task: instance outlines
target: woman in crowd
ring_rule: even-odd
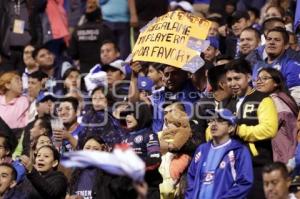
[[[82,148],[82,142],[85,138],[87,136],[94,134],[99,134],[108,146],[112,147],[116,144],[121,143],[123,134],[122,130],[121,130],[119,122],[113,117],[110,110],[113,103],[113,101],[110,95],[107,91],[104,86],[99,86],[94,89],[91,94],[92,101],[92,105],[85,108],[85,112],[82,119],[82,123],[81,123],[84,128],[81,135],[79,135],[79,139],[78,146]]]
[[[16,72],[12,71],[13,72],[7,72],[3,73],[0,77],[0,116],[8,125],[12,129],[17,129],[24,128],[27,123],[27,118],[29,106],[29,100],[24,96],[22,96],[22,83],[20,75]],[[19,138],[21,134],[20,130],[20,134],[16,136]]]
[[[66,199],[90,198],[99,199],[105,198],[106,199],[120,199],[122,198],[135,199],[139,196],[136,190],[135,191],[135,186],[129,178],[122,176],[117,176],[107,173],[100,169],[93,167],[89,167],[84,169],[77,169],[73,172],[72,177],[70,183],[70,187],[69,191],[71,195],[67,195]],[[86,138],[84,142],[83,150],[100,151],[104,151],[108,152],[108,147],[103,140],[99,135],[91,135]]]
[[[278,114],[279,121],[279,126],[278,131],[276,137],[272,139],[273,157],[273,161],[280,161],[286,164],[294,155],[297,143],[297,131],[296,124],[298,112],[298,108],[294,100],[287,91],[283,76],[280,71],[272,68],[264,68],[259,71],[256,83],[257,90],[261,92],[270,94],[276,106]]]
[[[42,134],[40,135],[39,135],[35,138],[33,140],[31,144],[31,148],[30,155],[32,161],[34,161],[35,157],[36,157],[37,151],[40,147],[48,145],[53,145],[51,138],[48,136],[50,135]]]
[[[162,181],[162,178],[158,170],[158,168],[161,162],[160,146],[157,134],[153,133],[151,128],[152,120],[152,112],[148,105],[144,103],[136,103],[128,107],[127,109],[120,113],[122,123],[125,127],[126,131],[123,142],[129,144],[140,158],[145,162],[146,166],[145,181],[147,182],[149,189],[148,188],[147,199],[155,199],[160,197],[159,185]]]
[[[47,144],[37,149],[37,153],[34,160],[34,164],[27,156],[21,156],[20,160],[26,168],[27,174],[26,173],[27,178],[20,187],[23,191],[23,192],[28,194],[29,198],[54,199],[61,199],[65,198],[67,187],[67,178],[61,172],[57,171],[58,165],[59,165],[60,155],[54,146]]]

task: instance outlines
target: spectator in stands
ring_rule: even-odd
[[[107,74],[107,82],[109,90],[114,94],[113,98],[114,97],[116,101],[122,101],[127,97],[129,88],[129,83],[122,80],[125,80],[126,74],[126,69],[124,65],[122,60],[116,60],[110,63],[111,64],[102,65],[102,70],[106,72]]]
[[[106,64],[110,64],[111,63],[120,57],[120,51],[117,45],[117,44],[112,41],[108,40],[107,40],[103,42],[100,48],[100,63],[104,65]]]
[[[289,34],[289,44],[290,48],[297,52],[300,51],[300,47],[298,43],[298,39],[296,34],[292,32],[288,32]]]
[[[28,45],[26,45],[23,52],[23,61],[25,65],[25,70],[23,74],[22,75],[23,88],[25,92],[27,91],[28,87],[28,75],[38,70],[39,69],[38,65],[35,61],[32,56],[32,52],[34,51],[34,47],[30,44]]]
[[[163,81],[166,89],[162,89],[156,92],[153,92],[150,98],[153,109],[153,113],[154,113],[153,117],[152,130],[156,133],[162,130],[163,126],[163,119],[164,115],[162,107],[165,102],[172,101],[179,101],[183,103],[185,107],[185,111],[188,113],[189,117],[192,115],[192,111],[193,103],[199,99],[198,91],[196,89],[193,85],[189,77],[187,72],[178,68],[171,66],[166,65],[162,65],[164,70],[163,72],[164,74]],[[137,84],[136,84],[138,73],[142,70],[142,66],[139,62],[135,62],[131,64],[132,70],[131,85],[131,89],[129,93],[129,100],[132,102],[136,102],[138,99]]]
[[[77,115],[79,111],[79,103],[77,99],[73,97],[65,97],[60,100],[57,110],[59,119],[62,121],[63,125],[63,129],[55,129],[53,133],[54,135],[54,140],[57,142],[62,142],[62,146],[61,153],[70,151],[75,150],[77,146],[78,138],[82,130],[82,126],[77,122]]]
[[[90,167],[83,169],[78,169],[74,170],[70,183],[70,188],[69,193],[71,194],[67,196],[66,199],[72,199],[84,197],[91,197],[97,199],[107,198],[116,199],[145,199],[145,197],[138,197],[137,191],[135,189],[134,182],[127,177],[123,176],[119,176],[110,174],[98,168]],[[98,135],[87,136],[84,142],[83,151],[102,151],[107,152],[108,148],[102,138]]]
[[[226,65],[226,73],[227,83],[232,92],[233,96],[225,106],[237,114],[238,121],[237,122],[237,129],[235,133],[241,139],[245,142],[250,149],[252,156],[252,161],[254,169],[254,182],[249,198],[262,198],[263,196],[261,172],[263,165],[273,161],[271,139],[276,135],[278,128],[278,118],[275,105],[271,98],[266,94],[255,90],[249,85],[252,79],[251,75],[252,73],[250,64],[242,59],[232,61]]]
[[[0,32],[0,54],[5,58],[1,67],[1,71],[17,70],[20,72],[24,72],[23,57],[23,51],[27,44],[31,42],[33,44],[40,44],[41,40],[43,36],[41,33],[40,11],[43,6],[43,1],[31,0],[33,1],[25,0],[23,1],[1,1],[0,6],[0,17],[1,21]]]
[[[269,5],[266,9],[263,18],[264,16],[264,20],[266,20],[270,18],[282,18],[280,19],[284,20],[285,12],[283,8],[279,6],[275,5],[271,5],[273,4]]]
[[[188,182],[185,199],[200,198],[246,198],[252,186],[253,180],[253,176],[251,158],[250,154],[246,146],[236,140],[231,138],[231,134],[235,132],[236,118],[229,109],[219,109],[211,118],[209,128],[211,129],[212,141],[201,145],[197,149],[188,170]]]
[[[25,186],[28,194],[29,194],[29,198],[64,198],[66,194],[67,188],[67,178],[60,172],[56,170],[59,164],[60,159],[60,155],[58,151],[54,147],[49,145],[45,145],[37,149],[37,154],[35,158],[34,163],[26,156],[21,156],[20,159],[26,168],[28,181],[24,181],[25,184],[22,186]]]
[[[62,86],[64,87],[63,92],[64,90],[63,94],[66,95],[69,93],[75,93],[79,92],[80,93],[82,89],[81,88],[81,79],[80,75],[81,75],[80,71],[76,68],[74,67],[70,67],[72,68],[67,69],[64,73],[62,78],[63,82],[64,85]]]
[[[44,135],[50,137],[51,139],[52,135],[52,129],[51,124],[48,118],[44,117],[43,118],[39,118],[35,120],[33,126],[30,130],[30,142],[33,143],[40,135]]]
[[[121,143],[123,136],[123,132],[121,128],[120,123],[112,116],[111,109],[115,101],[113,99],[110,92],[108,92],[106,87],[100,86],[94,89],[91,94],[92,101],[91,102],[91,106],[86,107],[85,113],[83,116],[81,125],[84,127],[82,131],[83,132],[79,137],[78,143],[78,147],[82,148],[85,137],[96,134],[100,135],[107,145],[111,148],[116,144]]]
[[[130,102],[141,101],[147,101],[147,104],[148,103],[150,99],[142,99],[140,98],[142,94],[141,95],[140,89],[142,85],[138,83],[141,83],[141,79],[145,79],[145,81],[147,77],[143,77],[147,74],[149,80],[146,81],[152,81],[153,83],[152,87],[150,89],[151,93],[155,92],[158,90],[162,89],[163,83],[162,79],[163,73],[162,71],[163,65],[159,63],[147,62],[135,62],[131,64],[131,70],[132,68],[133,72],[131,72],[130,86],[129,89],[128,98]]]
[[[104,22],[103,23],[107,25],[109,27],[113,34],[116,39],[118,47],[120,48],[120,58],[124,60],[125,60],[128,55],[129,55],[131,50],[130,43],[130,19],[134,18],[134,14],[136,17],[136,12],[133,12],[133,9],[129,7],[135,5],[130,2],[135,0],[120,1],[116,0],[109,0],[111,1],[107,1],[101,5],[101,8]],[[119,9],[114,9],[117,8]]]
[[[52,94],[48,92],[42,91],[38,96],[36,100],[36,109],[37,113],[35,116],[34,120],[28,123],[25,129],[24,133],[23,146],[23,150],[22,154],[27,155],[29,155],[30,149],[30,142],[31,144],[30,137],[30,128],[31,130],[35,122],[38,118],[45,118],[49,120],[51,120],[53,115],[54,103],[54,102],[56,99]]]
[[[31,102],[29,110],[29,116],[28,120],[29,122],[33,121],[36,115],[37,115],[36,104],[36,99],[41,91],[42,90],[44,89],[46,81],[48,76],[44,73],[41,71],[35,71],[28,76],[28,93],[29,101]]]
[[[6,72],[0,76],[0,89],[2,94],[0,97],[0,116],[8,125],[11,129],[23,128],[25,127],[28,121],[29,99],[28,101],[27,97],[21,95],[22,93],[22,83],[20,75],[16,72]],[[19,138],[20,134],[16,136]]]
[[[100,198],[101,195],[104,198],[104,192],[100,193],[95,191],[101,189],[100,184],[100,182],[104,189],[105,184],[111,183],[112,182],[107,182],[109,178],[107,178],[105,183],[104,183],[104,175],[108,175],[105,172],[101,171],[97,168],[92,167],[94,168],[78,169],[74,170],[72,174],[72,177],[70,181],[70,191],[69,189],[70,196],[68,197],[75,197],[76,195],[84,197],[87,197]],[[86,137],[83,143],[83,148],[81,148],[81,150],[92,151],[108,151],[108,147],[100,136],[101,135],[92,135],[87,137]],[[109,189],[108,187],[105,188]]]
[[[29,97],[31,102],[35,101],[41,90],[43,90],[45,86],[45,83],[48,77],[46,74],[39,70],[32,73],[28,76],[28,97]]]
[[[284,78],[281,73],[277,70],[272,68],[264,68],[259,71],[256,83],[256,89],[261,92],[269,94],[272,98],[275,104],[278,114],[279,121],[278,122],[279,126],[278,131],[276,135],[272,140],[273,157],[273,161],[279,161],[284,163],[288,163],[288,160],[294,157],[295,151],[297,144],[297,132],[296,123],[299,110],[295,101],[290,95],[286,89],[286,86],[284,82]]]
[[[239,50],[240,48],[239,56],[244,58],[246,57],[254,50],[260,45],[260,34],[257,29],[250,27],[246,27],[241,33],[239,39]]]
[[[203,53],[205,61],[208,61],[214,63],[215,61],[216,56],[219,54],[220,54],[219,47],[219,41],[217,37],[208,37],[208,39],[207,39],[210,43],[210,45],[208,47]]]
[[[229,20],[229,26],[233,32],[228,35],[227,36],[225,40],[226,48],[225,54],[230,56],[232,57],[236,57],[240,51],[239,46],[239,38],[242,31],[242,30],[250,25],[250,21],[249,20],[250,18],[247,12],[243,11],[237,11],[233,13]]]
[[[44,46],[40,46],[42,47],[39,47],[34,50],[32,55],[36,62],[39,66],[39,70],[40,70],[49,76],[45,86],[46,89],[49,89],[50,92],[54,93],[59,89],[59,85],[56,83],[63,78],[61,73],[67,68],[70,68],[71,66],[70,62],[61,58],[55,57],[55,55],[49,50]]]
[[[140,158],[144,161],[146,165],[146,169],[145,180],[147,183],[149,188],[148,191],[147,198],[152,199],[160,198],[159,185],[162,181],[162,178],[158,170],[158,168],[161,162],[160,146],[157,134],[156,134],[151,130],[152,114],[151,110],[147,104],[141,103],[136,103],[132,105],[134,106],[129,106],[127,110],[121,112],[122,121],[125,125],[127,131],[124,136],[123,143],[129,144]]]
[[[154,85],[152,89],[152,93],[158,91],[162,89],[164,89],[163,80],[163,71],[164,67],[163,64],[151,62],[148,66],[148,71],[147,76],[153,81]]]
[[[0,177],[1,175],[0,182],[1,186],[0,187],[0,197],[4,199],[26,199],[27,197],[26,193],[23,193],[19,191],[15,188],[17,184],[16,179],[17,181],[17,172],[16,170],[11,164],[7,163],[1,163],[0,166]]]
[[[282,28],[278,27],[270,30],[266,35],[266,45],[265,49],[268,56],[266,60],[262,62],[258,62],[254,67],[253,72],[253,77],[257,77],[257,71],[261,68],[270,68],[268,67],[274,68],[280,71],[283,75],[286,80],[286,84],[298,104],[299,100],[297,96],[297,90],[299,90],[300,82],[299,76],[300,72],[299,62],[296,60],[291,58],[287,53],[289,38],[287,31]]]
[[[37,154],[37,150],[43,146],[47,145],[52,146],[53,144],[52,140],[51,139],[50,135],[42,134],[41,134],[36,137],[36,138],[32,140],[30,151],[30,156],[29,156],[32,162],[33,161],[34,163],[34,160]]]
[[[296,199],[295,195],[293,194],[289,194],[289,187],[291,183],[291,179],[290,179],[288,171],[284,163],[279,162],[275,162],[264,166],[264,167],[262,171],[264,190],[266,199],[280,198],[284,199],[285,198]]]
[[[100,62],[99,57],[99,47],[103,41],[111,39],[114,40],[112,33],[108,27],[102,23],[102,17],[100,8],[97,0],[88,0],[87,3],[85,12],[86,22],[79,26],[75,28],[74,32],[73,32],[70,44],[69,51],[70,56],[75,60],[79,60],[80,66],[80,73],[88,73],[93,66]]]
[[[250,19],[250,23],[251,27],[255,28],[256,30],[260,30],[261,28],[260,23],[259,25],[260,12],[259,10],[253,7],[249,7],[251,8],[248,8],[247,12],[248,12]]]
[[[220,18],[216,17],[209,17],[207,18],[210,22],[211,20],[211,25],[209,29],[208,36],[211,37],[217,37],[219,36],[219,32],[218,30],[220,27],[221,24],[220,20],[221,22]]]

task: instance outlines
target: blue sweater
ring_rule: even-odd
[[[252,162],[250,154],[246,146],[245,146],[236,140],[232,139],[230,143],[224,147],[226,148],[223,152],[222,158],[220,160],[219,167],[214,171],[212,183],[213,183],[213,199],[235,198],[238,199],[246,198],[246,197],[252,186],[253,180],[253,173]],[[189,167],[187,176],[188,180],[188,183],[185,195],[185,199],[198,199],[200,194],[203,181],[205,176],[200,175],[204,173],[203,169],[203,165],[206,164],[209,152],[211,148],[212,142],[208,142],[199,146],[196,151],[192,161]]]

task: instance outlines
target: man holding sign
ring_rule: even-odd
[[[132,58],[133,62],[140,61],[164,63],[164,81],[165,89],[154,93],[151,97],[151,101],[153,108],[153,115],[154,115],[152,128],[155,133],[163,129],[163,106],[166,101],[179,101],[183,103],[188,114],[190,117],[192,115],[193,103],[197,101],[199,97],[197,90],[194,87],[188,77],[188,72],[195,73],[204,63],[200,56],[201,51],[208,47],[208,43],[205,42],[211,22],[182,11],[174,11],[153,19],[148,25],[141,29],[141,32],[132,52]],[[138,64],[133,64],[132,83],[134,81],[141,66]]]

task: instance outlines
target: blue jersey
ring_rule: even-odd
[[[129,144],[140,158],[143,159],[146,164],[146,167],[151,169],[151,170],[158,167],[161,161],[160,147],[158,138],[157,134],[155,134],[150,130],[152,129],[144,128],[139,130],[128,133],[127,133],[124,137],[123,143],[125,143]]]

